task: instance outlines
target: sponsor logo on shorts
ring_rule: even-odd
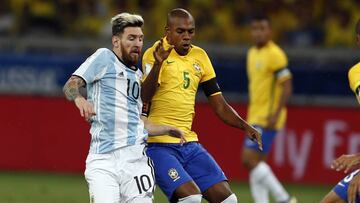
[[[175,168],[171,168],[170,170],[169,168],[168,174],[173,180],[174,181],[178,180],[180,177],[178,173]]]

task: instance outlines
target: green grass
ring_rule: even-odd
[[[31,173],[9,172],[0,172],[0,203],[88,203],[89,201],[86,181],[84,179],[82,175],[60,174]],[[332,186],[297,185],[287,184],[286,187],[289,192],[297,197],[299,203],[315,203],[320,201],[323,196],[329,192]],[[231,183],[232,189],[237,195],[239,202],[246,203],[252,202],[250,194],[248,183]],[[155,203],[161,203],[166,202],[166,199],[158,187],[155,196]]]

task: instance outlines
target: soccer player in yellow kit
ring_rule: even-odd
[[[249,83],[249,103],[247,121],[258,129],[262,133],[263,151],[258,150],[258,145],[249,139],[245,139],[242,155],[242,161],[245,167],[249,169],[250,175],[249,174],[251,192],[255,203],[269,203],[269,190],[277,202],[281,203],[296,202],[296,198],[291,198],[277,179],[270,168],[265,161],[277,132],[284,127],[286,119],[286,104],[291,94],[292,88],[292,76],[290,71],[287,67],[288,63],[287,58],[283,50],[271,40],[271,32],[270,23],[267,17],[258,15],[251,20],[251,34],[256,45],[249,49],[247,56],[247,72]]]
[[[360,169],[354,171],[348,175],[335,186],[324,198],[320,203],[360,203],[360,177],[359,175]],[[352,168],[360,166],[360,153],[356,154],[348,155],[343,155],[338,158],[334,160],[331,167],[337,171],[344,170],[345,173],[349,172]],[[355,93],[357,100],[360,105],[360,61],[350,69],[348,73],[348,77],[349,83],[351,90]],[[360,46],[360,18],[356,24],[355,28],[357,44]]]
[[[145,52],[143,58],[143,71],[146,78],[142,84],[142,98],[144,102],[151,102],[143,111],[148,113],[148,119],[155,124],[172,124],[183,131],[187,141],[184,145],[179,144],[179,139],[166,135],[148,139],[148,146],[147,153],[154,163],[156,182],[171,202],[200,203],[203,196],[210,202],[217,202],[232,203],[237,202],[237,198],[232,192],[225,176],[221,169],[212,157],[198,142],[198,135],[191,129],[194,116],[195,97],[198,87],[202,86],[212,108],[219,118],[227,124],[244,130],[251,139],[258,142],[261,148],[261,137],[258,131],[241,118],[226,102],[216,81],[216,76],[210,60],[205,51],[199,47],[192,45],[191,40],[195,33],[195,23],[193,17],[187,10],[177,8],[169,12],[165,29],[166,36]]]

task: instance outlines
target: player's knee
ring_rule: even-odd
[[[231,194],[231,195],[226,198],[226,199],[221,202],[222,203],[237,203],[237,198],[235,194]]]
[[[242,163],[246,168],[250,170],[256,167],[259,162],[261,161],[261,156],[256,152],[252,150],[244,150],[242,154],[242,159],[241,157]]]
[[[202,197],[202,195],[200,194],[196,194],[194,195],[190,195],[186,197],[182,198],[181,197],[178,201],[178,203],[201,203]]]

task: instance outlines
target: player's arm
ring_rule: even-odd
[[[183,131],[173,126],[165,125],[160,125],[154,124],[150,121],[149,121],[147,117],[143,116],[141,116],[142,121],[143,119],[145,129],[148,131],[149,136],[155,136],[167,134],[174,137],[179,138],[180,138],[180,142],[181,144],[186,142]]]
[[[282,87],[282,92],[281,92],[278,106],[275,107],[275,111],[272,113],[268,119],[268,124],[267,128],[272,129],[276,128],[275,127],[275,125],[280,115],[281,111],[286,105],[289,100],[290,97],[292,92],[292,78],[289,76],[288,76],[284,78],[286,79],[277,79],[280,81],[278,81]],[[283,69],[279,71],[289,72],[288,71],[290,70],[286,69]]]
[[[358,173],[351,181],[348,188],[348,202],[352,203],[356,203],[357,201],[357,197],[360,193],[360,176]]]
[[[163,39],[161,39],[159,43],[157,45],[153,53],[153,56],[155,60],[152,67],[150,72],[145,79],[142,84],[141,93],[141,98],[143,102],[150,102],[156,90],[160,71],[163,61],[166,60],[170,53],[173,48],[173,46],[172,45],[169,49],[165,50],[163,44]]]
[[[201,83],[203,89],[213,110],[220,119],[225,123],[231,126],[244,130],[250,138],[250,139],[254,140],[259,144],[259,148],[262,149],[262,144],[261,135],[255,128],[250,125],[241,117],[238,114],[225,100],[220,91],[220,89],[216,81],[216,77],[209,80]]]
[[[331,165],[331,168],[337,170],[335,171],[339,171],[344,170],[344,173],[346,173],[352,169],[352,168],[360,165],[360,153],[356,154],[345,154],[334,160]]]
[[[74,101],[75,104],[79,110],[82,117],[83,117],[88,121],[91,117],[91,116],[95,115],[92,104],[87,101],[80,93],[80,89],[81,87],[85,87],[86,83],[85,82],[81,77],[74,75],[72,75],[65,84],[63,88],[63,91],[66,97],[69,101]]]

